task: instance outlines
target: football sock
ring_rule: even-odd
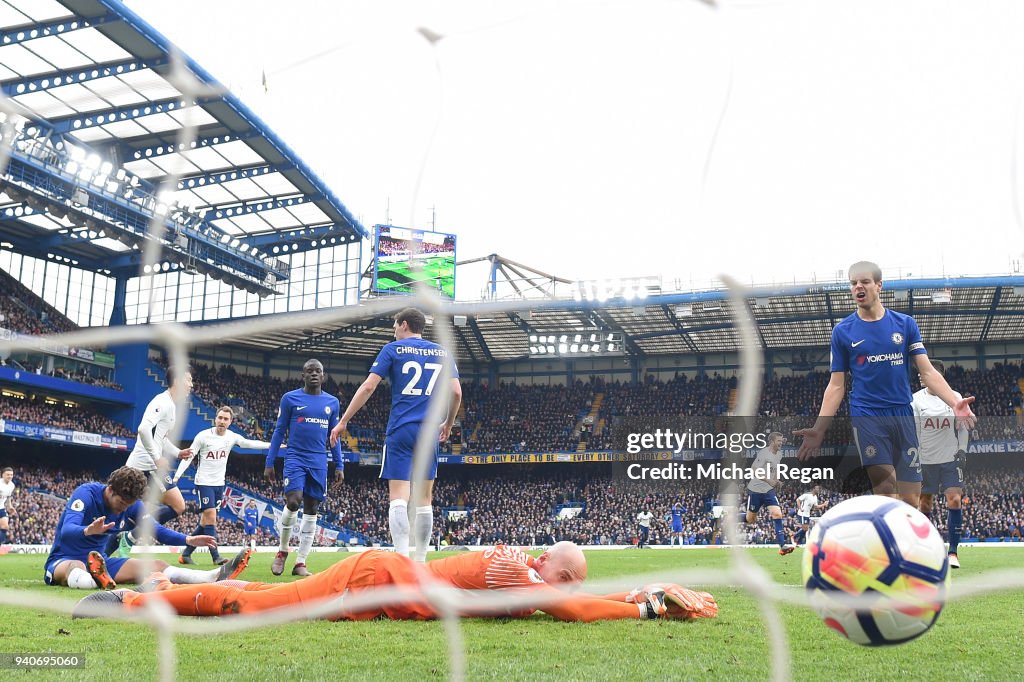
[[[202,534],[211,536],[219,541],[219,537],[217,531],[216,525],[207,525],[202,527]],[[219,551],[217,547],[210,547],[209,551],[214,562],[216,562],[221,559]]]
[[[7,541],[8,531],[4,529],[0,529],[0,545],[5,544]]]
[[[389,506],[389,528],[395,552],[408,557],[410,528],[408,517],[407,504],[407,500],[392,500]]]
[[[191,556],[195,549],[193,546],[187,545],[180,555],[187,557]],[[191,535],[200,535],[204,534],[204,526],[198,524]]]
[[[416,547],[414,555],[415,561],[423,563],[426,558],[426,554],[433,525],[433,508],[431,504],[426,506],[416,507],[416,513],[414,523],[414,528]]]
[[[806,537],[806,533],[803,528],[800,528],[794,536],[795,543],[799,545],[804,543]]]
[[[166,505],[161,505],[158,509],[155,517],[157,521],[162,525],[175,518],[177,518],[178,514],[174,509]]]
[[[98,587],[95,581],[86,570],[79,568],[72,568],[69,573],[67,579],[68,586],[75,589],[97,589]]]
[[[948,519],[949,553],[957,553],[957,548],[961,537],[962,517],[962,509],[958,508],[957,509],[947,508]]]
[[[215,581],[220,569],[216,568],[204,571],[187,569],[174,566],[169,566],[161,570],[172,583],[181,584],[193,584],[210,583]]]
[[[296,563],[305,563],[312,547],[315,535],[318,514],[304,514],[300,526],[300,538],[298,550],[296,557]]]
[[[783,523],[782,519],[773,519],[773,523],[775,531],[777,541],[781,550],[785,545],[785,538],[783,530]]]
[[[280,538],[279,551],[287,552],[290,538],[295,520],[297,516],[297,510],[293,511],[285,507],[281,517]]]

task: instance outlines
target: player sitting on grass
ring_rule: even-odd
[[[438,613],[416,590],[429,582],[465,590],[508,590],[510,594],[535,596],[544,606],[536,607],[515,606],[497,609],[474,607],[471,599],[460,599],[459,615],[481,617],[527,617],[539,609],[560,620],[589,622],[598,620],[675,618],[680,619],[713,618],[719,609],[712,594],[697,592],[672,584],[653,584],[633,591],[600,596],[570,593],[587,577],[586,559],[578,547],[570,542],[558,542],[536,559],[517,549],[501,545],[481,552],[470,552],[418,565],[404,555],[375,549],[343,560],[317,575],[289,583],[268,584],[240,581],[192,587],[173,585],[159,572],[150,577],[147,593],[124,590],[95,594],[79,602],[74,617],[98,616],[105,604],[137,609],[154,600],[169,604],[179,615],[208,616],[256,613],[299,604],[307,605],[388,586],[409,587],[410,597],[371,608],[350,610],[341,602],[336,610],[325,617],[330,620],[367,620],[383,616],[398,620],[420,620],[437,618]]]
[[[115,589],[117,582],[137,583],[142,581],[144,562],[136,559],[110,558],[102,552],[109,537],[135,528],[147,515],[141,498],[147,483],[146,474],[126,466],[113,471],[106,483],[85,483],[73,491],[58,522],[53,546],[45,564],[44,582],[48,585],[60,585],[80,589]],[[251,551],[246,549],[220,568],[207,571],[192,570],[169,566],[160,560],[147,563],[161,572],[173,583],[209,583],[236,577],[246,567]],[[154,522],[154,534],[161,544],[216,547],[215,538],[206,535],[186,536]]]

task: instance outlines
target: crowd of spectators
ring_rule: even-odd
[[[78,329],[78,326],[5,271],[0,270],[0,310],[5,316],[3,327],[21,333],[37,335],[68,332]]]
[[[632,432],[638,419],[685,417],[712,420],[703,426],[714,427],[714,418],[727,413],[738,379],[717,374],[689,379],[684,374],[662,382],[649,375],[640,383],[607,382],[599,378],[562,385],[525,385],[503,382],[495,385],[464,383],[461,453],[575,451],[581,442],[589,450],[622,449],[623,443],[616,440],[616,424],[623,420],[624,429]],[[965,370],[954,365],[946,370],[950,384],[965,395],[978,396],[974,408],[980,419],[972,440],[1024,438],[1024,419],[1020,413],[1022,396],[1017,382],[1024,374],[1020,364],[996,364],[985,370]],[[201,364],[194,367],[195,393],[211,405],[228,404],[245,406],[247,417],[240,426],[246,433],[270,439],[281,394],[299,387],[300,382],[243,374],[228,366],[213,368]],[[759,414],[765,427],[788,431],[806,425],[818,411],[829,375],[819,371],[796,376],[777,376],[764,383]],[[390,389],[384,382],[349,426],[361,452],[381,452],[389,413]],[[324,388],[346,405],[359,384],[339,383],[328,377]],[[844,442],[847,430],[835,429],[829,436],[835,445]],[[597,394],[605,395],[593,421],[590,417]],[[846,415],[845,399],[837,416]]]
[[[443,469],[435,485],[435,542],[450,545],[508,544],[534,546],[568,540],[581,544],[632,545],[638,541],[637,513],[645,510],[653,513],[650,544],[725,544],[717,514],[721,509],[715,482],[630,481],[600,465],[500,465],[472,471],[450,467]],[[1010,455],[997,460],[977,455],[968,468],[962,533],[966,539],[1020,539],[1024,528],[1024,466]],[[19,490],[13,501],[11,542],[36,544],[50,542],[66,496],[95,474],[15,465],[15,482]],[[344,483],[332,483],[321,509],[321,521],[359,535],[370,544],[387,544],[388,490],[368,468],[350,466]],[[279,480],[271,485],[261,477],[262,462],[245,460],[231,467],[228,484],[275,501],[283,499]],[[786,532],[796,532],[795,499],[811,486],[786,482],[778,490]],[[741,525],[739,543],[774,544],[775,535],[766,513],[752,526]],[[222,544],[242,544],[241,524],[220,518],[218,528]],[[187,513],[167,525],[187,534],[193,533],[198,519],[196,506],[189,501]],[[680,540],[673,540],[668,513],[675,502],[683,507],[683,532]],[[945,534],[946,516],[942,495],[937,497],[932,521]],[[832,506],[846,497],[842,493],[826,488],[820,497]],[[258,543],[272,546],[276,539],[261,528]]]
[[[84,405],[69,407],[63,404],[49,404],[45,402],[5,397],[0,397],[0,419],[16,421],[91,433],[117,436],[129,438],[136,435],[120,423],[115,421]]]

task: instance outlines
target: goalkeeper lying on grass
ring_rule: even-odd
[[[669,618],[682,619],[715,617],[719,607],[710,593],[692,591],[673,584],[655,584],[631,592],[597,596],[570,592],[586,579],[586,558],[574,543],[560,541],[536,559],[519,550],[501,545],[482,552],[471,552],[418,565],[404,556],[374,549],[346,559],[319,574],[290,583],[264,583],[233,581],[191,586],[171,584],[161,573],[154,574],[148,582],[148,592],[121,590],[95,593],[82,600],[76,608],[75,617],[98,616],[102,604],[134,609],[156,600],[170,605],[180,616],[214,616],[256,613],[302,603],[309,605],[341,596],[355,597],[368,590],[390,586],[408,588],[408,596],[378,607],[347,608],[344,601],[324,617],[333,620],[365,620],[382,616],[402,620],[435,619],[439,613],[417,592],[426,581],[465,590],[502,590],[542,604],[539,608],[474,606],[472,597],[458,600],[459,616],[524,617],[540,609],[559,620],[580,621]]]

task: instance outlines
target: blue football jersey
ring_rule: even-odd
[[[333,447],[329,447],[329,432],[340,420],[339,399],[326,393],[307,394],[301,388],[284,394],[281,399],[279,414],[266,460],[266,468],[273,467],[282,443],[287,435],[288,448],[287,457],[314,469],[326,469],[328,462],[328,451],[332,452],[334,460],[338,465],[342,464],[340,442]]]
[[[912,399],[908,368],[910,357],[926,353],[919,329],[914,319],[907,315],[887,309],[881,320],[870,322],[864,321],[855,312],[837,324],[832,333],[831,346],[831,371],[851,371],[853,378],[853,386],[850,395],[850,414],[854,416],[875,410],[910,406]]]
[[[46,564],[55,559],[72,559],[84,561],[91,551],[103,552],[109,535],[134,529],[137,522],[141,522],[147,515],[142,500],[137,501],[120,514],[116,514],[105,504],[103,493],[107,484],[97,482],[83,484],[73,491],[58,522],[53,545]],[[184,545],[186,536],[154,522],[155,536],[159,542],[166,545]],[[114,523],[113,527],[105,533],[88,536],[84,535],[85,528],[100,516],[105,517],[104,524]]]
[[[388,379],[391,385],[392,403],[387,430],[388,435],[404,425],[422,423],[426,415],[430,400],[440,376],[445,358],[449,357],[448,351],[436,343],[417,337],[411,337],[404,340],[391,342],[383,347],[369,371]],[[458,370],[452,358],[452,378],[458,378]]]
[[[247,507],[244,511],[244,523],[246,527],[255,529],[257,523],[259,511],[258,508],[253,507],[251,508]]]

